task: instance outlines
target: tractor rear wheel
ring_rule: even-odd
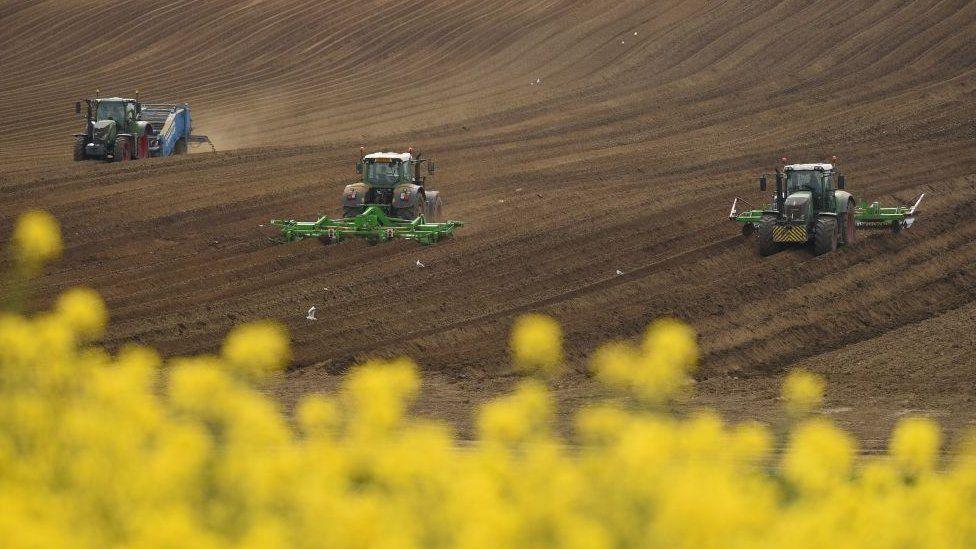
[[[849,200],[847,210],[839,219],[840,221],[840,230],[841,240],[838,244],[846,246],[853,244],[856,238],[855,204],[853,200]]]
[[[82,161],[86,159],[85,148],[86,144],[85,142],[85,138],[79,137],[75,139],[73,150],[73,161]]]
[[[185,140],[181,138],[175,144],[173,150],[173,155],[182,155],[187,153],[187,144]]]
[[[838,235],[837,224],[835,218],[826,217],[822,217],[817,219],[814,231],[814,252],[817,256],[837,250]]]
[[[428,222],[438,222],[441,220],[442,212],[442,202],[438,194],[436,195],[427,206],[427,212],[424,219]]]
[[[357,216],[363,212],[363,208],[359,207],[343,207],[343,218],[351,218]]]
[[[758,231],[758,251],[760,255],[764,257],[772,255],[781,250],[781,244],[774,242],[773,235],[773,228],[776,222],[776,216],[772,215],[762,215]]]
[[[411,221],[422,215],[426,216],[426,196],[421,195],[416,198],[416,201],[413,206],[406,208],[400,208],[396,210],[396,216],[402,219]]]

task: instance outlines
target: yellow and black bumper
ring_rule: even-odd
[[[777,225],[773,227],[773,241],[779,243],[805,243],[808,239],[808,234],[805,226],[801,225]]]

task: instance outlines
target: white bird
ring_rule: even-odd
[[[317,307],[313,306],[308,309],[306,318],[309,320],[317,320],[316,315],[315,317],[316,309],[316,308]]]
[[[420,268],[424,268],[426,266],[419,260],[416,261],[416,266]]]
[[[622,275],[625,273],[622,270],[618,269],[616,271],[616,275]]]

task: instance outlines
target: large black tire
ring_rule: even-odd
[[[773,228],[777,218],[773,215],[763,215],[758,230],[758,253],[764,257],[772,255],[781,250],[782,245],[773,241]]]
[[[816,220],[814,239],[814,254],[818,256],[837,250],[838,236],[838,229],[836,219],[829,217],[821,217]]]
[[[126,138],[118,138],[114,145],[112,162],[123,162],[131,159],[131,151],[129,143]]]
[[[846,246],[853,244],[856,240],[855,204],[853,200],[849,200],[847,210],[843,215],[839,217],[840,225],[839,231],[841,239],[839,244]]]
[[[400,208],[396,210],[396,217],[407,220],[413,220],[421,215],[425,215],[426,220],[426,197],[422,195],[416,198],[417,199],[414,205],[408,208]]]
[[[187,153],[187,144],[184,139],[180,139],[175,143],[173,151],[173,155],[182,155]]]
[[[438,194],[427,205],[427,211],[425,215],[425,219],[426,221],[435,223],[440,221],[442,217],[442,202]]]
[[[86,145],[85,138],[81,137],[75,138],[73,149],[73,161],[82,161],[86,160],[85,147]]]
[[[348,218],[355,217],[363,212],[363,208],[359,207],[343,207],[343,217]]]

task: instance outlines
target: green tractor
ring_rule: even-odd
[[[464,225],[461,221],[441,220],[442,202],[438,192],[425,188],[426,177],[420,175],[422,163],[427,163],[427,173],[432,174],[436,167],[411,149],[406,153],[385,152],[366,154],[362,146],[356,171],[362,175],[361,181],[346,186],[341,199],[343,217],[338,219],[321,216],[316,221],[272,220],[271,224],[278,227],[285,242],[292,242],[309,238],[317,238],[324,244],[338,243],[351,238],[362,238],[370,245],[395,239],[413,240],[425,245],[436,243],[451,237],[456,229]]]
[[[86,99],[86,122],[85,133],[74,134],[73,160],[78,161],[89,159],[99,159],[117,162],[150,157],[150,138],[154,136],[154,129],[150,123],[139,118],[140,106],[138,99],[128,99],[117,97],[96,99]],[[75,114],[81,114],[83,102],[77,102],[75,106]]]
[[[916,210],[925,194],[914,197],[912,206],[882,207],[876,202],[870,205],[857,206],[853,195],[845,190],[845,176],[837,173],[832,163],[788,164],[775,170],[775,192],[772,203],[762,208],[739,212],[738,205],[743,199],[735,198],[729,218],[743,224],[742,231],[744,235],[758,234],[758,251],[761,256],[769,256],[792,244],[812,244],[814,254],[819,255],[836,250],[838,246],[849,245],[855,241],[858,228],[890,227],[895,233],[913,224]],[[767,186],[767,174],[759,179],[760,190],[765,191]]]
[[[378,206],[386,215],[402,219],[412,220],[422,216],[429,222],[438,222],[442,214],[442,202],[438,192],[425,187],[426,178],[420,175],[422,163],[427,163],[427,174],[434,174],[435,165],[422,158],[422,154],[415,155],[412,147],[405,153],[381,152],[366,154],[362,146],[356,172],[362,175],[360,182],[345,186],[342,199],[343,218],[352,218],[364,212],[368,205]]]

